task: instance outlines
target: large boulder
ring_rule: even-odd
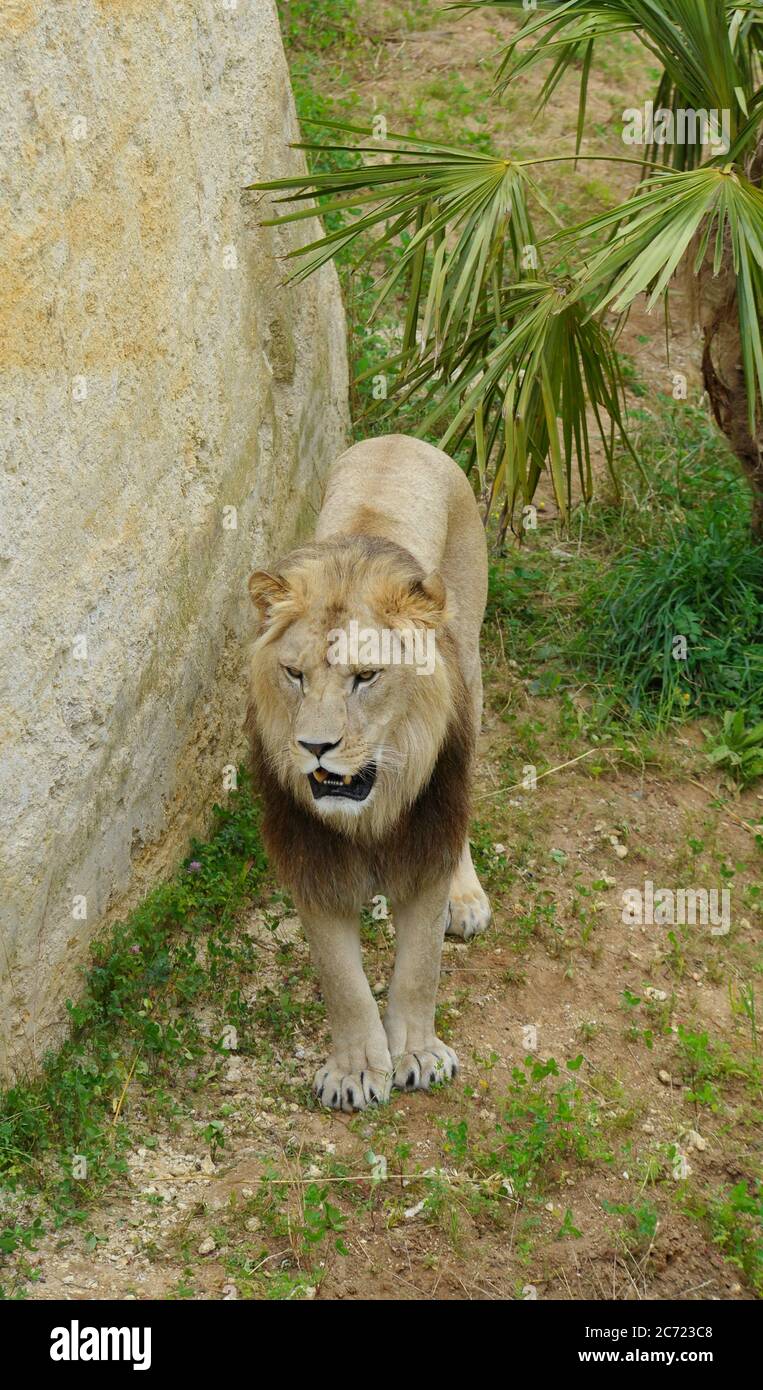
[[[91,938],[172,868],[224,789],[225,771],[242,755],[246,644],[252,632],[247,574],[291,544],[315,512],[324,468],[344,445],[348,420],[344,319],[333,267],[295,288],[283,288],[285,251],[316,234],[315,222],[286,232],[261,227],[262,209],[242,185],[300,169],[295,113],[273,0],[4,0],[0,15],[0,120],[4,197],[0,210],[0,766],[0,1071],[7,1075],[33,1069],[58,1036]]]

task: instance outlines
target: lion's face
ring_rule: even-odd
[[[430,774],[447,727],[451,705],[447,665],[437,648],[437,631],[444,625],[444,588],[437,577],[424,578],[404,552],[383,543],[353,540],[308,547],[288,558],[276,577],[259,572],[250,579],[250,592],[263,620],[252,658],[251,693],[257,726],[269,764],[282,785],[317,816],[334,820],[346,830],[382,831],[410,803]]]

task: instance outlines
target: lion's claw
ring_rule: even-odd
[[[391,1061],[386,1068],[363,1066],[351,1071],[348,1063],[349,1059],[332,1056],[316,1073],[313,1090],[316,1097],[324,1107],[343,1111],[349,1113],[385,1103],[389,1098],[391,1087]]]
[[[458,1060],[454,1050],[438,1040],[434,1040],[427,1047],[404,1053],[396,1061],[392,1084],[398,1089],[408,1091],[423,1089],[428,1091],[431,1086],[451,1079],[458,1073]]]

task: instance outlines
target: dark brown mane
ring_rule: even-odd
[[[253,778],[265,804],[263,835],[266,851],[281,880],[290,890],[297,906],[344,915],[355,913],[377,893],[385,894],[393,901],[404,901],[440,878],[452,876],[460,857],[468,830],[470,785],[474,747],[474,733],[469,701],[459,674],[456,683],[453,715],[430,778],[385,838],[365,843],[321,821],[298,803],[276,778],[265,756],[251,704],[247,715]]]

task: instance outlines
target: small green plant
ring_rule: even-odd
[[[759,1182],[748,1185],[748,1181],[742,1180],[731,1189],[718,1191],[707,1199],[693,1200],[694,1214],[707,1221],[714,1242],[726,1258],[741,1271],[759,1297],[763,1297],[763,1187]]]
[[[626,1217],[626,1228],[623,1234],[623,1245],[634,1253],[643,1253],[650,1248],[655,1237],[659,1219],[659,1212],[653,1204],[647,1201],[637,1203],[613,1203],[604,1199],[601,1204],[606,1212]]]
[[[340,1236],[346,1225],[345,1219],[341,1211],[328,1200],[328,1189],[312,1182],[305,1190],[303,1201],[303,1216],[302,1237],[305,1250],[319,1243],[329,1235],[335,1235],[335,1248],[341,1254],[347,1254],[346,1247]]]
[[[713,1042],[706,1031],[696,1032],[679,1025],[677,1039],[677,1047],[680,1066],[688,1086],[687,1099],[697,1106],[706,1106],[714,1112],[721,1108],[721,1099],[718,1088],[719,1083],[736,1079],[744,1081],[756,1086],[759,1082],[759,1065],[756,1058],[746,1061],[733,1056],[726,1044]]]
[[[574,1224],[573,1213],[571,1208],[566,1208],[563,1220],[557,1235],[557,1239],[573,1238],[578,1238],[583,1234]]]
[[[225,1147],[224,1122],[219,1120],[212,1120],[202,1129],[202,1137],[209,1146],[210,1150],[210,1155],[213,1161],[216,1159],[218,1152]]]
[[[528,1056],[522,1067],[514,1067],[508,1092],[499,1109],[499,1117],[488,1145],[477,1145],[471,1158],[480,1172],[496,1174],[513,1197],[524,1198],[534,1191],[542,1191],[556,1162],[575,1156],[578,1162],[611,1161],[612,1156],[602,1136],[602,1108],[597,1099],[590,1098],[572,1078],[582,1064],[582,1057],[570,1058],[563,1073],[553,1057],[543,1062]],[[466,1136],[459,1133],[455,1138],[463,1145]]]
[[[746,1018],[749,1024],[753,1051],[756,1056],[758,1052],[758,1029],[757,1002],[753,982],[741,982],[735,990],[733,983],[729,985],[729,999],[732,1013]]]
[[[719,1096],[712,1082],[718,1076],[718,1068],[706,1032],[694,1033],[680,1025],[678,1031],[678,1046],[690,1087],[686,1098],[697,1105],[705,1105],[716,1112],[720,1105]]]
[[[743,788],[763,776],[763,721],[748,727],[744,709],[724,712],[722,731],[710,737],[710,745],[707,755],[709,762],[726,772]]]

